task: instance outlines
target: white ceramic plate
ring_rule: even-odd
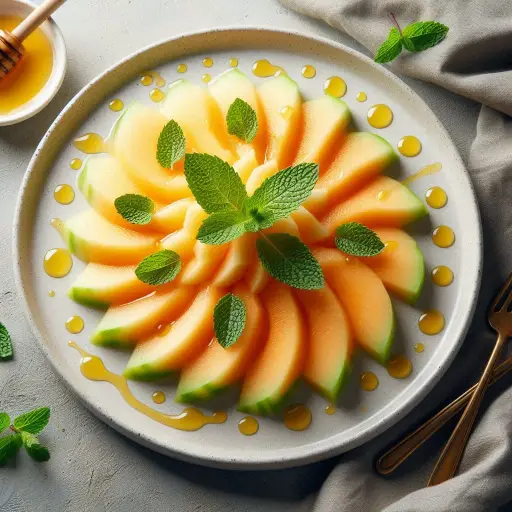
[[[459,155],[444,128],[422,100],[407,86],[385,69],[359,53],[329,40],[264,29],[247,28],[218,30],[206,33],[195,33],[165,41],[142,50],[109,69],[81,91],[61,113],[38,147],[28,169],[20,193],[14,228],[14,259],[19,291],[25,302],[25,310],[34,331],[49,359],[68,384],[94,413],[124,434],[141,443],[165,454],[211,466],[252,468],[283,467],[309,463],[341,453],[378,435],[401,418],[425,396],[449,366],[465,336],[475,303],[480,281],[482,239],[477,205],[470,181]],[[50,278],[43,271],[42,261],[47,249],[64,245],[50,224],[51,217],[67,218],[87,206],[80,193],[70,206],[59,205],[53,198],[53,191],[58,184],[75,182],[76,174],[68,165],[74,157],[83,157],[70,143],[72,137],[88,132],[96,132],[106,136],[117,115],[108,109],[110,99],[121,98],[126,105],[135,99],[148,103],[150,88],[139,84],[140,74],[149,69],[158,70],[168,82],[182,77],[199,84],[205,72],[215,75],[227,69],[230,57],[238,57],[240,69],[259,83],[263,80],[253,76],[250,69],[257,59],[266,58],[284,68],[299,84],[306,99],[322,96],[324,80],[333,75],[344,77],[348,87],[345,100],[351,109],[358,129],[375,131],[395,145],[402,136],[413,134],[421,140],[424,149],[416,158],[401,157],[399,175],[404,178],[430,163],[441,162],[443,167],[440,173],[417,180],[411,187],[422,198],[429,186],[440,185],[448,192],[449,200],[446,208],[430,211],[430,220],[410,227],[425,256],[427,277],[424,291],[416,309],[394,300],[398,329],[394,352],[403,352],[413,361],[414,371],[407,380],[395,380],[388,376],[386,370],[361,353],[356,359],[352,378],[339,401],[336,414],[330,417],[323,412],[327,402],[302,387],[292,400],[307,402],[313,413],[313,424],[305,432],[290,432],[277,419],[260,419],[260,432],[251,438],[238,434],[237,425],[243,414],[236,412],[232,399],[227,424],[211,425],[192,433],[174,430],[153,421],[129,407],[110,384],[86,380],[80,373],[78,353],[67,346],[70,336],[63,325],[69,316],[79,314],[85,319],[86,329],[74,338],[83,347],[101,356],[112,371],[121,372],[128,358],[128,354],[90,346],[87,339],[102,314],[74,304],[64,293],[85,264],[76,260],[71,275],[59,280]],[[430,337],[420,334],[417,324],[421,309],[436,308],[444,313],[447,323],[442,334]],[[174,387],[132,382],[131,388],[137,397],[150,405],[154,389],[167,391],[169,399],[160,408],[163,412],[176,413],[183,408],[172,401]],[[387,103],[394,112],[394,122],[384,130],[371,130],[366,121],[367,109],[375,103]],[[456,243],[449,249],[436,248],[430,238],[432,227],[441,224],[449,224],[456,233]],[[428,276],[433,266],[446,264],[455,271],[455,281],[445,289],[433,286]],[[381,384],[372,394],[358,389],[358,373],[370,370],[377,374]],[[313,64],[317,71],[316,78],[308,80],[300,76],[304,64]],[[201,61],[208,55],[214,59],[213,69],[205,69]],[[187,63],[188,71],[184,76],[176,73],[176,64]],[[416,354],[412,348],[416,342],[424,342],[425,353]],[[367,92],[368,100],[361,104],[354,98],[359,91]],[[54,298],[47,297],[50,289],[57,291]]]

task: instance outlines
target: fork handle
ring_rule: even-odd
[[[507,336],[503,332],[499,332],[497,341],[484,371],[470,400],[463,414],[443,450],[429,479],[427,486],[432,486],[440,484],[454,476],[459,465],[482,400],[486,390],[490,382],[496,362],[507,339]]]

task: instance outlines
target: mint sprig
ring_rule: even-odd
[[[402,31],[393,13],[387,12],[390,18],[395,27],[391,29],[388,35],[388,39],[380,46],[374,58],[375,62],[382,63],[390,62],[400,55],[403,48],[411,52],[420,52],[437,45],[445,38],[449,30],[447,26],[435,21],[422,21],[413,23],[409,25]]]
[[[253,141],[257,133],[258,127],[258,122],[256,113],[252,107],[246,102],[240,98],[236,98],[229,108],[226,117],[227,126],[229,134],[234,135],[245,142],[249,143]]]
[[[221,298],[214,308],[214,328],[216,337],[220,345],[226,349],[233,345],[241,335],[244,329],[246,321],[246,309],[242,299],[235,295],[229,293]]]
[[[27,432],[33,434],[38,434],[47,426],[50,416],[50,409],[47,407],[42,407],[16,417],[13,425],[17,430]]]
[[[4,432],[10,425],[11,421],[9,416],[7,413],[3,412],[1,413],[0,414],[0,433]]]
[[[257,222],[244,212],[234,211],[226,211],[214,213],[204,220],[198,231],[196,239],[203,243],[217,245],[227,243],[238,238],[248,231],[253,231],[258,230],[258,226]]]
[[[368,257],[377,255],[383,250],[385,246],[376,233],[362,224],[355,222],[349,222],[338,227],[335,232],[335,243],[338,249],[349,255]]]
[[[150,198],[137,194],[125,194],[115,199],[114,204],[117,211],[123,218],[130,223],[138,225],[146,225],[151,222],[155,207],[154,203]]]
[[[179,161],[184,156],[186,148],[186,140],[182,130],[176,121],[170,120],[164,127],[161,132],[157,144],[157,159],[161,166],[167,168],[172,168],[175,162]]]
[[[135,274],[139,280],[147,284],[154,286],[162,285],[175,279],[181,268],[181,261],[180,257],[176,252],[169,250],[163,250],[152,254],[143,259],[136,269]]]
[[[11,338],[5,326],[0,322],[0,361],[12,359],[13,355],[13,350]]]

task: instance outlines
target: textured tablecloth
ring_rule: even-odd
[[[424,98],[450,132],[465,162],[469,164],[483,206],[486,241],[486,280],[475,325],[451,371],[422,404],[421,411],[416,411],[375,441],[336,460],[290,470],[238,473],[204,468],[166,458],[134,444],[97,420],[65,387],[42,354],[23,317],[14,286],[11,252],[11,233],[15,199],[28,160],[47,127],[70,98],[95,75],[139,47],[181,32],[230,25],[259,25],[293,29],[333,38],[368,54],[363,46],[323,23],[296,14],[272,0],[69,0],[55,16],[66,37],[69,68],[63,87],[51,105],[32,120],[14,127],[0,129],[0,320],[7,325],[14,338],[16,353],[14,362],[0,365],[0,408],[14,414],[45,403],[52,407],[52,420],[43,437],[53,456],[48,464],[35,464],[22,453],[15,467],[0,468],[0,511],[5,512],[79,512],[126,511],[235,512],[378,511],[394,503],[392,510],[443,510],[488,511],[511,498],[510,415],[506,393],[496,400],[506,383],[490,392],[486,405],[493,404],[475,433],[462,467],[465,475],[429,494],[422,490],[435,450],[447,436],[441,433],[397,476],[385,481],[372,474],[371,461],[375,452],[405,431],[411,423],[437,406],[441,397],[454,396],[477,375],[493,338],[484,327],[484,310],[492,291],[511,269],[509,251],[505,243],[509,216],[506,174],[512,162],[512,136],[509,119],[489,109],[481,110],[480,104],[439,88],[401,75],[410,70],[395,67],[395,71]],[[371,13],[365,1],[355,2],[336,1],[341,13],[349,4],[360,19],[380,20],[372,39],[360,40],[373,51],[388,29],[384,5]],[[430,6],[424,15],[416,2],[388,2],[404,22],[435,17],[451,26],[450,38],[456,35],[456,24]],[[508,35],[508,46],[488,61],[494,66],[510,67],[512,42]],[[498,27],[512,20],[510,14],[493,20],[491,8],[482,0],[481,16]],[[494,96],[511,102],[510,78],[507,91]],[[402,506],[396,501],[414,491],[413,500]],[[471,146],[477,130],[476,122],[479,113],[478,140]],[[448,40],[433,51],[437,53],[450,44]],[[467,1],[466,9],[479,10]],[[309,2],[311,6],[322,7],[318,2]],[[463,79],[467,73],[463,69],[459,73]],[[426,59],[427,53],[413,58]],[[483,51],[478,44],[472,51]],[[488,72],[496,70],[489,64]]]

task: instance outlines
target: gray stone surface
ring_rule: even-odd
[[[0,129],[0,319],[9,328],[15,343],[16,359],[0,366],[0,407],[13,415],[44,403],[52,407],[52,421],[42,437],[51,450],[52,458],[48,464],[35,464],[22,453],[15,465],[0,469],[0,510],[12,512],[53,511],[159,511],[178,510],[182,512],[217,511],[277,512],[310,510],[314,502],[314,494],[335,462],[331,461],[310,467],[274,472],[230,472],[203,468],[166,458],[134,444],[97,420],[65,387],[41,352],[21,312],[14,285],[11,251],[12,218],[18,189],[27,164],[38,142],[56,115],[73,95],[92,78],[119,59],[147,44],[186,31],[233,25],[259,25],[295,29],[332,38],[359,49],[356,44],[325,25],[299,16],[285,9],[274,0],[69,0],[55,16],[65,36],[69,60],[68,72],[62,89],[52,103],[36,117],[20,125]],[[445,124],[458,129],[451,133],[465,160],[474,135],[479,105],[427,84],[406,80],[427,102]]]

